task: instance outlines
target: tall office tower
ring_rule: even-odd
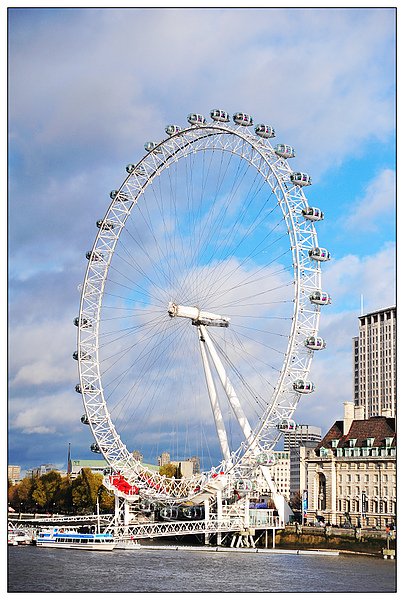
[[[359,336],[353,338],[353,396],[355,406],[363,406],[365,419],[375,416],[395,417],[396,411],[396,306],[359,316]]]
[[[318,443],[322,438],[321,430],[319,427],[307,425],[297,425],[295,430],[284,432],[284,450],[288,450],[293,447],[304,445],[305,442],[314,442]]]

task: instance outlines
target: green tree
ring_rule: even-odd
[[[61,513],[65,513],[69,514],[73,512],[72,493],[72,483],[69,477],[67,476],[61,478],[60,487],[55,491],[54,500],[54,506],[55,512]]]
[[[302,497],[300,492],[295,492],[292,496],[290,500],[290,507],[294,510],[301,510]]]
[[[92,473],[89,468],[84,468],[78,476],[72,483],[72,498],[74,509],[79,513],[93,513],[95,509],[98,494],[102,485],[102,475],[96,473]]]
[[[178,469],[177,469],[176,465],[175,465],[171,463],[166,463],[168,464],[162,465],[159,469],[160,476],[161,475],[165,475],[165,476],[170,478],[172,477],[176,477]]]
[[[114,512],[115,504],[115,496],[111,493],[102,485],[100,492],[99,498],[100,510],[102,512],[109,513]]]
[[[46,489],[41,477],[34,478],[34,482],[32,494],[32,498],[36,505],[40,510],[44,510],[46,506],[47,502]]]
[[[10,500],[10,504],[16,511],[21,512],[28,512],[32,510],[35,506],[35,502],[32,497],[32,495],[34,488],[34,480],[30,477],[24,477],[17,485],[12,487],[12,495]]]

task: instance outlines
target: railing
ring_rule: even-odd
[[[101,523],[109,522],[114,518],[114,514],[100,514],[99,516],[96,514],[70,516],[72,515],[49,515],[34,513],[15,513],[11,514],[8,514],[8,521],[14,523],[34,523],[39,525],[43,524],[72,523],[81,523],[85,524],[90,522],[95,524],[99,519]]]
[[[127,537],[137,539],[159,537],[178,535],[189,535],[199,533],[211,533],[241,531],[245,530],[246,526],[244,518],[240,517],[234,518],[226,518],[219,520],[215,517],[208,520],[160,522],[131,524],[127,526],[121,525],[117,525],[116,532],[118,537]],[[275,517],[259,525],[250,523],[249,527],[255,527],[261,529],[277,529],[282,528],[279,518]]]

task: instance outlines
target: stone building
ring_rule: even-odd
[[[308,492],[308,522],[313,521],[319,517],[323,517],[325,521],[337,525],[351,524],[352,526],[375,527],[384,527],[396,520],[396,432],[395,419],[383,416],[376,416],[363,419],[363,409],[347,402],[344,406],[344,420],[336,421],[315,449],[310,450],[307,460]]]

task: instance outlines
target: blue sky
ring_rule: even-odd
[[[185,124],[189,111],[208,115],[211,108],[250,112],[257,122],[267,122],[276,128],[277,140],[293,145],[297,153],[292,166],[311,174],[313,183],[307,194],[311,204],[324,210],[327,219],[318,226],[319,241],[331,251],[333,260],[324,267],[323,286],[332,296],[333,304],[322,312],[321,332],[329,348],[313,361],[312,378],[316,383],[316,393],[300,401],[295,420],[319,426],[325,432],[342,413],[342,403],[352,399],[351,340],[356,333],[362,294],[365,312],[395,304],[395,171],[396,115],[395,14],[394,8],[332,9],[22,9],[8,9],[8,153],[9,363],[8,447],[10,464],[19,464],[25,469],[48,461],[64,467],[69,441],[75,458],[91,458],[89,431],[80,424],[82,405],[73,388],[77,380],[77,364],[70,358],[77,339],[72,322],[77,313],[80,299],[77,287],[84,278],[85,256],[95,237],[94,221],[102,217],[108,205],[108,193],[122,182],[125,164],[141,159],[144,141],[163,138],[167,123]]]

